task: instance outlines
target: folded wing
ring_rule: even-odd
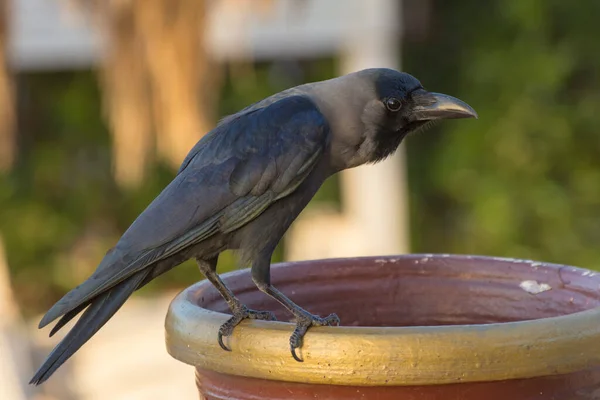
[[[219,232],[232,232],[258,216],[275,201],[293,192],[312,170],[328,146],[330,133],[327,121],[310,99],[303,96],[291,96],[249,113],[229,120],[205,136],[192,150],[184,162],[177,176],[142,213],[124,234],[115,247],[108,252],[92,276],[68,293],[52,307],[39,323],[41,328],[66,313],[70,320],[96,297],[147,267]]]

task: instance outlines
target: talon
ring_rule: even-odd
[[[218,342],[221,348],[226,351],[231,351],[231,349],[227,348],[224,343],[223,340],[223,335],[221,331],[219,331],[218,334]]]
[[[267,311],[258,311],[260,312],[250,313],[249,318],[258,320],[273,321],[277,321],[277,319],[273,312]]]
[[[223,337],[228,336],[232,335],[233,330],[239,323],[245,319],[270,320],[276,320],[275,315],[269,311],[257,311],[248,309],[245,305],[233,306],[232,310],[233,312],[232,317],[221,326],[218,332],[218,342],[221,348],[226,351],[232,351],[224,344]]]
[[[298,356],[297,349],[302,347],[303,339],[308,330],[312,326],[339,326],[340,320],[336,314],[331,314],[325,318],[320,318],[320,317],[308,314],[297,314],[296,319],[297,323],[294,331],[290,337],[290,348],[292,357],[298,362],[303,362],[303,359]]]
[[[296,352],[296,348],[292,347],[291,348],[291,353],[293,358],[298,362],[303,362],[303,360],[297,356]]]
[[[331,314],[323,320],[329,326],[339,326],[341,322],[339,317],[334,313]]]

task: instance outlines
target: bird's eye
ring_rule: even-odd
[[[401,107],[401,101],[395,98],[388,98],[385,102],[386,106],[388,110],[394,112],[398,111]]]

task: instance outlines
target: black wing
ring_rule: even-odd
[[[208,134],[192,149],[175,178],[134,222],[111,251],[106,255],[97,269],[89,279],[68,293],[50,309],[40,322],[40,328],[67,312],[72,319],[75,310],[90,302],[97,296],[157,261],[164,259],[219,232],[227,233],[236,230],[258,216],[275,201],[292,193],[311,171],[327,148],[330,134],[327,121],[310,99],[303,96],[291,96],[262,108],[229,120]]]

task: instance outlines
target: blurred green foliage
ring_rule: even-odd
[[[467,253],[538,259],[595,268],[599,267],[600,205],[600,52],[595,50],[600,28],[595,16],[600,15],[600,1],[586,0],[571,3],[557,0],[495,0],[484,3],[473,0],[454,2],[434,0],[430,33],[425,41],[403,44],[403,69],[417,76],[428,89],[454,95],[470,103],[479,113],[480,120],[449,121],[407,140],[413,251]],[[41,311],[90,274],[107,249],[114,245],[123,231],[172,178],[175,172],[156,164],[141,188],[127,192],[115,186],[110,171],[110,136],[103,120],[100,94],[93,72],[78,72],[23,75],[19,77],[20,124],[18,165],[9,176],[0,177],[0,224],[19,301],[27,313]],[[251,74],[224,81],[218,113],[224,116],[272,93],[306,81],[321,80],[337,74],[335,59],[305,61],[291,65],[257,64]],[[201,278],[193,262],[189,262],[150,284],[149,290],[168,287],[181,288]],[[337,181],[332,178],[319,193],[316,201],[337,199]],[[235,260],[229,252],[219,260],[221,270],[233,269]],[[281,247],[273,260],[281,259]]]
[[[19,114],[19,157],[17,165],[10,175],[0,177],[0,230],[7,252],[13,282],[19,303],[27,314],[42,311],[92,273],[105,253],[139,214],[174,176],[175,172],[162,165],[154,165],[141,186],[134,190],[123,190],[116,186],[111,174],[111,139],[102,114],[102,99],[95,74],[89,70],[71,72],[22,74],[18,78]],[[301,82],[288,82],[285,74],[273,73],[272,64],[257,64],[251,78],[233,82],[228,77],[224,83],[219,108],[221,116],[234,112],[255,101]],[[144,288],[143,293],[166,288],[182,288],[202,278],[194,262],[187,262]],[[334,59],[302,61],[303,80],[321,80],[332,76],[335,70]],[[230,252],[220,256],[219,270],[230,270],[236,266],[236,260]],[[319,198],[333,198],[337,192],[336,182],[332,180],[320,191]],[[274,256],[275,262],[282,259],[281,245]]]
[[[454,2],[438,0],[434,2],[435,16],[432,33],[425,42],[407,44],[405,48],[404,69],[419,76],[425,87],[455,95],[471,104],[480,113],[477,121],[444,122],[436,130],[408,139],[414,251],[466,253],[529,258],[593,268],[600,267],[600,123],[600,54],[597,50],[597,39],[600,35],[600,2],[592,0],[569,2],[554,0],[496,0],[483,3],[473,0]]]

